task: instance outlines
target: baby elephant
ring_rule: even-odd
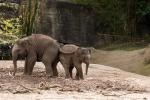
[[[60,47],[59,52],[60,50],[60,56],[59,54],[61,64],[62,64],[65,70],[66,78],[70,78],[71,77],[72,79],[72,71],[74,67],[75,67],[77,71],[76,72],[76,79],[83,79],[82,63],[85,63],[86,65],[86,75],[87,75],[89,64],[91,56],[91,52],[90,49],[85,48],[76,46],[77,45],[67,44],[65,45]]]
[[[35,66],[36,61],[40,61],[44,63],[46,70],[46,74],[49,76],[58,76],[57,68],[56,68],[59,50],[59,45],[56,40],[48,36],[40,34],[33,34],[33,35],[20,39],[14,44],[12,51],[12,56],[14,67],[14,71],[13,75],[15,76],[15,74],[17,70],[17,59],[18,61],[20,57],[24,59],[25,59],[24,72],[25,75],[31,75],[33,70],[34,64]]]

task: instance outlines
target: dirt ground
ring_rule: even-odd
[[[54,100],[63,99],[76,100],[80,99],[85,100],[91,100],[95,99],[104,100],[150,100],[150,78],[148,77],[135,74],[123,71],[122,70],[106,66],[94,64],[91,64],[89,70],[88,75],[84,77],[86,79],[82,80],[66,79],[64,77],[64,71],[61,65],[59,64],[58,63],[59,77],[55,78],[48,78],[45,76],[45,72],[44,65],[41,63],[36,63],[33,74],[32,76],[27,76],[23,75],[23,68],[24,62],[19,60],[18,65],[18,69],[17,73],[15,77],[12,77],[9,72],[13,69],[12,61],[0,61],[0,100],[47,100],[51,99]],[[83,63],[83,70],[85,70],[85,66]]]

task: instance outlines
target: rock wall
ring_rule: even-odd
[[[57,1],[57,2],[54,0],[47,0],[45,3],[44,1],[40,7],[40,12],[39,17],[37,22],[37,26],[36,33],[40,33],[49,35],[53,37],[59,41],[59,42],[68,43],[73,43],[79,45],[86,46],[90,46],[94,44],[94,35],[92,34],[95,34],[94,27],[94,15],[91,9],[85,6],[73,4],[71,3]]]

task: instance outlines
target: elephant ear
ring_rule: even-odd
[[[61,49],[59,49],[61,53],[69,54],[72,53],[76,52],[79,47],[75,45],[69,44],[67,44],[61,47],[59,48]]]
[[[20,46],[24,47],[28,47],[30,44],[29,40],[27,38],[23,38],[17,41],[17,42]]]

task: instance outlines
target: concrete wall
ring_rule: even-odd
[[[86,6],[72,4],[72,3],[63,2],[59,1],[55,2],[55,0],[47,0],[47,3],[46,1],[44,5],[42,2],[42,7],[40,7],[40,8],[42,12],[40,12],[39,17],[37,23],[37,30],[36,28],[37,33],[41,33],[49,35],[55,38],[60,42],[67,43],[73,43],[78,45],[87,46],[93,45],[94,41],[94,37],[93,34],[95,34],[94,27],[94,14],[93,14],[91,9],[86,7]]]

